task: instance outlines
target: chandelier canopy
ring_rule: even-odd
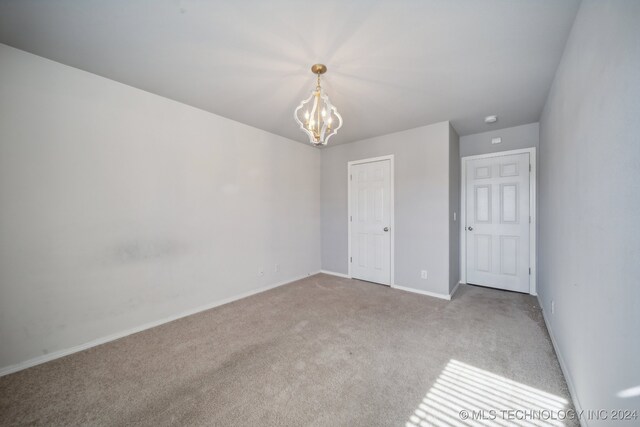
[[[322,64],[316,64],[311,67],[311,71],[317,75],[317,85],[315,89],[307,99],[301,102],[294,112],[294,118],[301,128],[308,136],[311,143],[317,146],[323,145],[327,145],[329,138],[336,134],[338,130],[342,125],[342,118],[335,107],[331,103],[328,96],[321,87],[320,76],[327,71],[327,67]]]

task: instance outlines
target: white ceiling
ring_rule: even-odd
[[[240,0],[216,1],[188,0],[0,0],[0,42],[305,143],[306,137],[293,121],[293,110],[315,85],[309,67],[319,61],[330,68],[324,80],[326,90],[344,118],[344,126],[331,143],[343,143],[450,119],[460,135],[534,122],[538,120],[578,6],[578,0],[352,0],[348,1]],[[494,125],[483,124],[483,116],[498,113],[499,121]]]

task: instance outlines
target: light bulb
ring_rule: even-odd
[[[330,126],[332,123],[332,117],[329,117],[327,121]]]
[[[308,109],[305,113],[305,119],[308,120],[309,118],[309,113]]]
[[[323,108],[321,115],[322,113],[322,117],[325,117],[326,115],[326,109]]]

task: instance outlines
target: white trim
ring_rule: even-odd
[[[321,273],[334,276],[351,279],[351,278],[352,277],[347,274],[341,273],[325,270],[320,270],[320,274]]]
[[[466,283],[466,176],[466,161],[486,158],[497,157],[528,153],[530,158],[531,171],[530,178],[530,214],[531,218],[530,229],[530,265],[531,269],[529,293],[534,296],[537,295],[537,252],[537,243],[536,239],[537,221],[537,212],[536,203],[537,199],[536,190],[537,171],[536,156],[536,147],[513,150],[470,156],[461,157],[461,191],[460,234],[460,246],[461,250],[460,259],[460,271],[461,283]]]
[[[572,401],[576,413],[582,413],[582,407],[578,399],[575,387],[570,373],[558,346],[545,311],[539,297],[538,298],[538,302],[543,316],[544,322],[560,365],[561,369],[566,381]],[[580,417],[579,420],[581,426],[587,427],[588,425],[586,417]]]
[[[93,340],[86,343],[40,356],[15,364],[0,368],[0,377],[44,363],[103,344],[170,322],[238,300],[282,286],[305,278],[320,273],[318,272],[311,272],[311,273],[246,292],[192,309],[183,312],[179,314],[170,316],[163,319],[151,322],[123,331]]]
[[[403,291],[419,294],[446,300],[451,300],[453,294],[443,294],[412,288],[402,286],[392,285],[391,288],[396,289]],[[457,289],[457,285],[454,291]]]
[[[395,228],[394,213],[395,209],[394,190],[394,154],[390,155],[364,159],[348,162],[347,166],[348,214],[347,212],[348,232],[348,252],[347,256],[348,270],[348,277],[352,278],[351,269],[351,223],[350,219],[351,215],[351,167],[358,164],[369,163],[380,161],[389,160],[390,162],[390,248],[390,283],[385,284],[394,287],[395,267]]]

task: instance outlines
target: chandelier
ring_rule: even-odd
[[[316,146],[327,145],[329,138],[336,134],[338,130],[342,125],[342,118],[335,106],[332,105],[327,95],[321,87],[320,76],[327,71],[327,67],[322,64],[316,64],[311,67],[311,71],[317,75],[317,85],[315,89],[307,99],[301,102],[294,112],[294,118],[301,128],[309,137],[310,142]]]

